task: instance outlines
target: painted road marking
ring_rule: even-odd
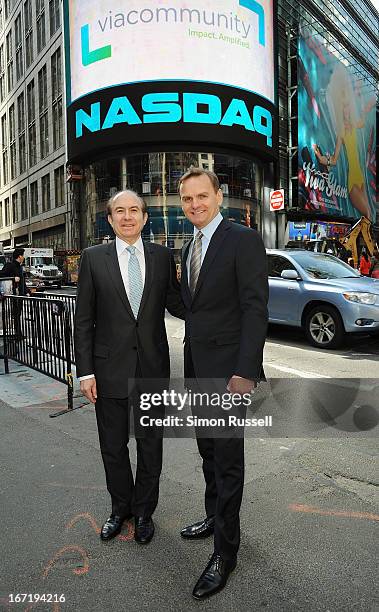
[[[77,567],[72,569],[72,572],[77,575],[82,575],[88,573],[89,569],[89,561],[87,552],[81,547],[76,545],[69,545],[71,546],[66,546],[58,550],[57,552],[45,567],[42,576],[45,579],[49,573],[56,563],[61,557],[67,553],[71,553],[73,552],[78,553],[82,560],[82,567]]]
[[[72,518],[66,525],[65,527],[67,530],[72,528],[79,520],[84,519],[88,522],[97,535],[100,533],[100,528],[97,523],[94,517],[89,513],[80,513]],[[131,541],[134,537],[134,528],[132,524],[128,520],[127,525],[127,532],[118,534],[117,539],[124,541]]]
[[[300,512],[305,513],[316,514],[326,516],[333,516],[347,518],[353,518],[371,520],[375,521],[379,521],[379,515],[372,513],[367,512],[349,511],[328,510],[324,510],[320,508],[315,507],[301,504],[290,504],[289,509],[295,512]]]
[[[267,365],[276,369],[283,372],[296,375],[302,378],[324,378],[329,379],[333,377],[325,375],[312,372],[306,372],[293,368],[278,365],[274,363],[268,361],[264,361],[264,365]]]

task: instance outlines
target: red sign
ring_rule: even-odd
[[[278,189],[280,190],[275,190],[270,192],[270,211],[275,211],[284,209],[284,189]]]

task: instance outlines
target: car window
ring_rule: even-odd
[[[269,277],[280,278],[283,270],[296,270],[293,264],[285,257],[277,255],[268,255],[268,273]]]
[[[324,254],[315,254],[303,251],[301,252],[293,253],[293,257],[311,278],[324,279],[351,278],[361,277],[361,275],[347,264],[330,255]]]

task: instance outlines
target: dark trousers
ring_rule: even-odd
[[[207,517],[215,516],[214,550],[226,560],[232,560],[236,558],[240,542],[240,524],[239,513],[242,500],[244,479],[244,438],[205,438],[197,437],[198,448],[203,461],[203,471],[206,485],[205,492],[205,506]]]
[[[139,418],[147,413],[139,410],[139,397],[136,393],[132,398],[121,399],[98,397],[95,405],[101,453],[105,470],[107,486],[112,502],[112,513],[121,516],[131,513],[137,516],[148,517],[152,515],[158,503],[159,489],[159,481],[162,465],[162,428],[144,428],[140,426]],[[137,466],[135,482],[130,463],[128,444],[129,440],[131,406],[133,402],[134,426],[137,450]],[[157,416],[161,411],[149,411],[149,416]]]
[[[243,495],[244,477],[244,443],[243,430],[237,430],[227,427],[222,430],[214,430],[210,432],[211,437],[207,437],[207,431],[203,428],[196,428],[197,446],[203,462],[203,471],[205,482],[205,508],[207,517],[215,517],[214,550],[226,560],[234,560],[238,552],[240,541],[240,524],[239,513]],[[190,351],[189,350],[186,375],[187,381],[191,380],[190,386],[193,391],[207,391],[211,394],[216,389],[212,387],[212,381],[202,381],[196,380]],[[214,416],[227,418],[228,414],[220,410],[213,411],[200,409],[192,410],[199,417]],[[241,410],[239,416],[244,417],[247,410]],[[227,381],[225,381],[225,393],[227,393],[226,387]],[[220,380],[215,385],[219,386]]]

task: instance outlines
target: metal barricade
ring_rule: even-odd
[[[63,294],[51,292],[43,292],[39,293],[35,293],[34,296],[40,298],[52,300],[58,300],[62,301],[65,305],[67,307],[70,325],[70,353],[71,363],[75,365],[74,338],[74,320],[75,310],[76,296],[71,294]]]
[[[5,372],[9,373],[9,359],[19,362],[52,378],[67,385],[67,409],[53,416],[73,410],[73,381],[70,339],[72,335],[69,309],[65,303],[61,300],[47,298],[5,295],[3,300],[2,309],[4,356]]]

